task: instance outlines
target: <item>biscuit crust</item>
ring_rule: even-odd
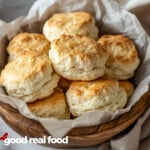
[[[36,57],[39,56],[43,55],[47,55],[48,57],[48,52],[50,47],[50,43],[49,42],[44,36],[45,35],[34,33],[20,33],[16,35],[10,42],[7,48],[7,51],[9,54],[10,55],[9,60],[13,60],[17,57],[27,55],[32,55]]]
[[[105,68],[105,63],[108,57],[99,43],[88,37],[84,36],[75,36],[63,35],[59,39],[52,41],[51,46],[51,48],[49,52],[49,57],[52,62],[54,70],[63,77],[70,80],[83,80],[87,81],[89,80],[93,80],[102,76],[103,76]]]
[[[35,58],[31,56],[23,56],[25,57],[20,57],[14,60],[9,62],[2,71],[1,75],[0,80],[1,85],[5,87],[8,94],[9,95],[16,98],[23,100],[27,102],[32,102],[45,97],[49,96],[53,91],[53,90],[57,85],[59,80],[59,76],[55,73],[53,73],[51,63],[48,59],[44,59],[40,57],[36,58]]]
[[[46,98],[39,100],[36,101],[32,103],[29,103],[28,106],[31,112],[37,116],[42,117],[54,117],[60,119],[68,119],[70,118],[70,114],[66,101],[65,95],[61,89],[59,88],[55,88],[55,89],[53,93],[53,94]]]
[[[124,89],[119,86],[119,82],[117,80],[111,79],[101,79],[97,80],[88,82],[73,82],[68,90],[66,94],[68,104],[71,112],[73,116],[79,116],[87,112],[99,110],[106,110],[114,112],[118,109],[122,108],[126,105],[127,101],[127,95]]]
[[[57,39],[62,35],[81,35],[88,36],[94,39],[97,39],[98,37],[98,29],[95,24],[95,20],[93,16],[89,13],[85,12],[65,12],[67,13],[62,13],[54,14],[50,19],[46,21],[43,27],[43,33],[48,40],[51,41],[55,39]]]
[[[127,80],[121,80],[123,81],[119,81],[119,86],[125,89],[126,92],[129,99],[131,97],[134,91],[134,85],[130,82]]]
[[[122,80],[124,80],[132,77],[139,64],[140,60],[138,56],[136,48],[134,43],[127,37],[123,35],[103,35],[98,41],[104,48],[108,54],[109,56],[109,57],[106,63],[106,72],[105,70],[106,75],[110,76],[110,77]]]

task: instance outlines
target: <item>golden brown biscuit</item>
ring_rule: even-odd
[[[40,100],[38,100],[35,102],[28,104],[28,106],[31,112],[37,116],[42,117],[54,117],[60,119],[69,119],[70,117],[70,113],[67,105],[65,96],[63,92],[60,88],[56,88],[51,96],[48,97]]]
[[[128,98],[131,97],[134,91],[134,85],[130,82],[126,80],[125,81],[121,80],[123,81],[119,81],[119,85],[123,88],[124,88],[127,94]]]
[[[72,81],[65,79],[61,77],[58,84],[59,86],[60,87],[65,91],[68,89]]]
[[[124,88],[124,89],[126,92],[129,99],[132,95],[134,91],[134,86],[130,81],[126,80],[119,80],[119,86],[123,88]],[[106,80],[109,79],[114,79],[112,77],[108,76],[106,74],[101,78]]]
[[[108,54],[109,56],[109,57],[106,63],[106,68],[105,72],[108,76],[121,80],[127,79],[133,77],[134,73],[138,66],[140,61],[138,56],[136,48],[133,42],[127,37],[123,35],[103,35],[98,41],[104,48]]]
[[[30,55],[36,56],[36,57],[45,54],[43,55],[48,55],[49,47],[50,49],[50,44],[46,38],[45,39],[44,35],[35,33],[19,33],[21,34],[17,34],[10,42],[7,48],[7,51],[9,54],[10,55],[9,60],[13,60],[17,57],[22,56],[26,54],[28,55],[30,52]]]
[[[94,39],[97,39],[98,37],[98,29],[95,24],[95,20],[93,16],[89,13],[85,12],[65,12],[67,13],[62,13],[54,14],[49,20],[48,19],[44,25],[43,29],[43,33],[48,40],[51,41],[55,39],[57,39],[62,35],[81,35],[88,36]]]
[[[70,80],[83,80],[87,81],[89,80],[93,80],[102,76],[103,76],[105,68],[105,63],[108,57],[108,56],[104,51],[100,44],[94,40],[88,37],[84,36],[74,36],[64,35],[57,39],[51,42],[51,48],[49,52],[49,57],[52,62],[54,70],[63,77]]]
[[[57,85],[59,80],[59,76],[55,73],[53,73],[51,63],[49,60],[42,57],[38,57],[36,58],[29,55],[24,55],[26,56],[16,58],[14,61],[10,61],[5,67],[2,71],[0,78],[0,84],[5,87],[8,94],[9,95],[15,98],[17,98],[23,100],[27,102],[32,102],[38,99],[41,99],[48,96],[52,94],[53,90]]]
[[[79,116],[87,112],[89,112],[97,110],[102,110],[115,111],[118,109],[122,108],[126,105],[127,101],[127,95],[124,89],[119,86],[119,82],[117,80],[109,79],[101,79],[97,80],[88,82],[73,82],[70,86],[66,94],[68,104],[71,112],[73,116]]]

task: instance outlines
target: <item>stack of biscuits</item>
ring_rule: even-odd
[[[13,97],[26,102],[31,112],[35,115],[41,117],[54,117],[60,119],[70,119],[70,116],[77,117],[87,112],[98,110],[106,110],[114,112],[118,109],[125,107],[129,98],[133,93],[134,89],[133,85],[128,79],[132,78],[140,62],[135,45],[129,38],[123,35],[105,35],[99,36],[99,30],[96,24],[95,19],[90,13],[84,12],[68,12],[62,13],[55,14],[44,23],[43,30],[43,34],[31,33],[18,33],[9,43],[7,50],[9,55],[8,62],[1,73],[0,80],[0,85],[4,86],[9,96]]]

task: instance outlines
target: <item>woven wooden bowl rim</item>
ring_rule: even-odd
[[[82,127],[74,128],[66,134],[69,138],[69,143],[67,144],[44,144],[44,146],[55,147],[67,148],[84,147],[94,146],[95,145],[100,144],[110,139],[116,135],[120,133],[131,126],[146,110],[149,107],[150,103],[150,87],[149,89],[139,100],[131,109],[130,111],[122,115],[117,118],[106,123],[104,123],[100,125],[89,127]],[[0,114],[3,119],[12,129],[18,133],[23,136],[33,137],[37,137],[50,136],[49,134],[40,123],[34,120],[29,119],[20,114],[18,111],[9,105],[4,103],[0,102]]]

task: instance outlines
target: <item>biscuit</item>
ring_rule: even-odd
[[[2,71],[0,79],[0,84],[5,87],[6,90],[9,96],[23,100],[27,102],[32,102],[38,99],[41,99],[48,96],[52,94],[53,90],[57,85],[59,80],[59,76],[55,73],[53,73],[51,63],[48,59],[44,59],[41,57],[36,58],[28,55],[27,57],[26,55],[23,57],[19,57],[14,60],[9,62]]]
[[[39,100],[36,101],[32,103],[29,103],[28,106],[31,112],[35,115],[41,117],[54,117],[60,119],[69,119],[70,117],[70,113],[67,105],[65,96],[63,92],[60,88],[56,88],[53,93],[53,94],[46,98]]]
[[[136,48],[133,42],[127,37],[123,35],[103,35],[98,41],[104,48],[108,54],[109,56],[109,57],[106,63],[106,69],[105,71],[106,75],[107,75],[113,78],[121,80],[125,80],[130,78],[133,77],[134,73],[137,68],[139,64],[140,60],[138,56]]]
[[[70,87],[66,93],[67,101],[72,115],[76,117],[88,112],[99,110],[105,110],[114,112],[118,109],[122,108],[126,105],[127,101],[127,95],[124,89],[120,87],[119,86],[119,82],[116,80],[111,79],[103,80],[105,79],[100,79],[98,80],[86,82],[73,82],[70,86]]]
[[[105,68],[105,63],[107,59],[108,56],[104,51],[100,44],[94,40],[88,37],[84,36],[74,36],[64,35],[57,39],[51,42],[51,48],[49,52],[49,57],[52,62],[54,70],[63,77],[70,80],[86,80],[84,81],[92,80],[96,79],[102,76],[103,76]]]
[[[71,36],[77,35],[81,35],[88,36],[94,39],[97,39],[98,37],[98,29],[95,24],[95,20],[93,16],[89,13],[85,12],[65,12],[67,13],[62,13],[54,14],[50,19],[46,21],[43,27],[43,33],[47,39],[51,42],[52,40],[57,39],[62,35],[73,35]]]
[[[132,95],[134,91],[134,86],[130,81],[126,80],[119,80],[119,86],[123,88],[124,88],[125,92],[126,90],[127,96],[129,99]],[[114,79],[111,77],[106,75],[106,74],[100,79],[106,79],[104,80],[109,79]]]
[[[44,54],[48,56],[48,52],[50,47],[50,43],[49,42],[44,36],[45,35],[34,33],[19,33],[21,34],[17,34],[10,42],[7,48],[7,51],[10,56],[9,55],[9,59],[10,61],[15,59],[17,57],[22,56],[27,54],[27,56],[30,52],[30,55],[33,55],[37,57]]]
[[[124,80],[120,81],[119,82],[120,87],[124,88],[127,94],[127,95],[129,99],[132,95],[134,91],[134,85],[130,82],[126,80],[122,81]]]
[[[65,79],[61,77],[59,81],[58,86],[61,88],[65,91],[68,89],[72,81],[70,80]]]

